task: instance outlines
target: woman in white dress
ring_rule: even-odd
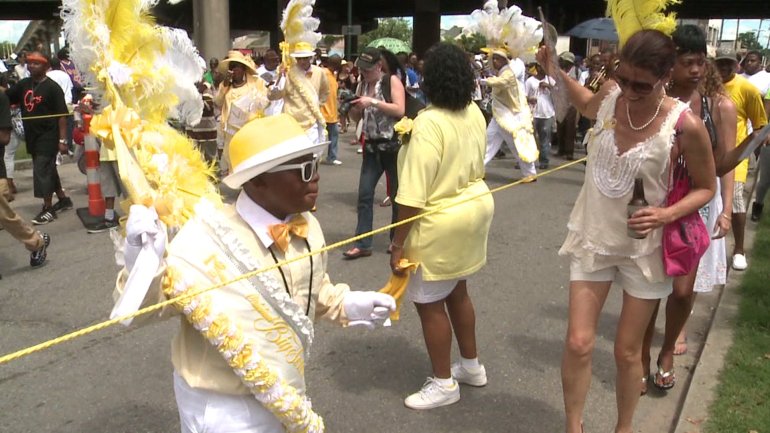
[[[623,289],[623,300],[615,341],[617,421],[614,433],[633,433],[632,419],[640,394],[641,360],[642,344],[646,328],[658,302],[672,293],[672,279],[665,274],[662,259],[662,226],[698,210],[712,198],[715,190],[714,163],[707,132],[702,121],[689,110],[686,104],[666,96],[664,86],[669,82],[677,51],[670,38],[656,30],[642,30],[630,37],[620,53],[620,63],[613,76],[595,95],[558,70],[548,70],[548,75],[562,74],[571,102],[581,114],[597,121],[588,140],[588,159],[584,183],[571,214],[568,226],[569,232],[559,254],[570,256],[569,319],[562,364],[562,377],[567,433],[581,433],[583,411],[591,379],[591,364],[598,319],[611,287],[617,285]],[[668,171],[675,141],[674,156],[682,155],[693,179],[689,194],[672,206],[664,207],[668,186]],[[645,198],[651,205],[628,216],[627,206],[632,196],[636,177],[643,179]],[[553,69],[549,51],[542,49],[537,57],[541,64]],[[639,240],[629,236],[629,230],[645,238]]]

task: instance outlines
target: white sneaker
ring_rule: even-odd
[[[732,261],[732,265],[733,269],[738,270],[744,270],[748,267],[746,258],[744,254],[735,254],[733,257]]]
[[[357,154],[361,154],[363,153],[363,149],[359,147],[356,151]]]
[[[342,161],[338,160],[336,160],[336,159],[332,161],[332,165],[333,165],[337,166],[342,165]]]
[[[459,361],[451,366],[451,373],[456,382],[478,387],[484,387],[487,383],[487,378],[485,368],[482,364],[475,368],[467,368],[462,366]]]
[[[425,410],[448,405],[455,403],[460,400],[460,393],[459,386],[454,379],[451,387],[445,387],[439,384],[433,377],[429,377],[423,386],[421,390],[407,397],[404,402],[405,406],[412,409],[421,410]]]

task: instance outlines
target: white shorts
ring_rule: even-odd
[[[280,421],[251,395],[229,395],[190,387],[184,379],[175,371],[173,376],[174,382],[174,388],[180,419],[181,433],[284,433],[285,431]]]
[[[629,258],[618,262],[614,265],[610,266],[591,272],[583,271],[580,261],[573,257],[570,264],[570,281],[611,282],[615,285],[617,285],[630,295],[639,299],[662,299],[668,297],[673,291],[672,278],[666,278],[662,283],[653,283],[649,282],[635,262]]]
[[[734,189],[733,206],[732,213],[737,214],[746,213],[746,207],[744,195],[744,190],[745,182],[734,181]]]
[[[436,302],[447,298],[453,291],[460,279],[433,281],[424,281],[422,277],[422,269],[418,268],[415,274],[411,276],[407,288],[407,299],[415,303],[424,304]]]

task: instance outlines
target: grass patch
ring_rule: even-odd
[[[726,357],[717,391],[717,397],[710,409],[710,415],[704,430],[709,433],[747,433],[753,431],[764,433],[770,428],[770,218],[766,216],[759,224],[752,253],[752,262],[743,279],[740,288],[741,299],[735,325],[735,336],[734,343]]]

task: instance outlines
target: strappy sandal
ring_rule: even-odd
[[[653,381],[653,385],[657,388],[661,390],[669,390],[674,387],[676,382],[676,378],[673,366],[670,371],[665,371],[658,363],[658,370],[655,374]]]
[[[348,260],[352,260],[357,259],[363,257],[368,257],[372,255],[372,251],[370,250],[363,249],[356,247],[354,247],[343,253],[344,258]]]

